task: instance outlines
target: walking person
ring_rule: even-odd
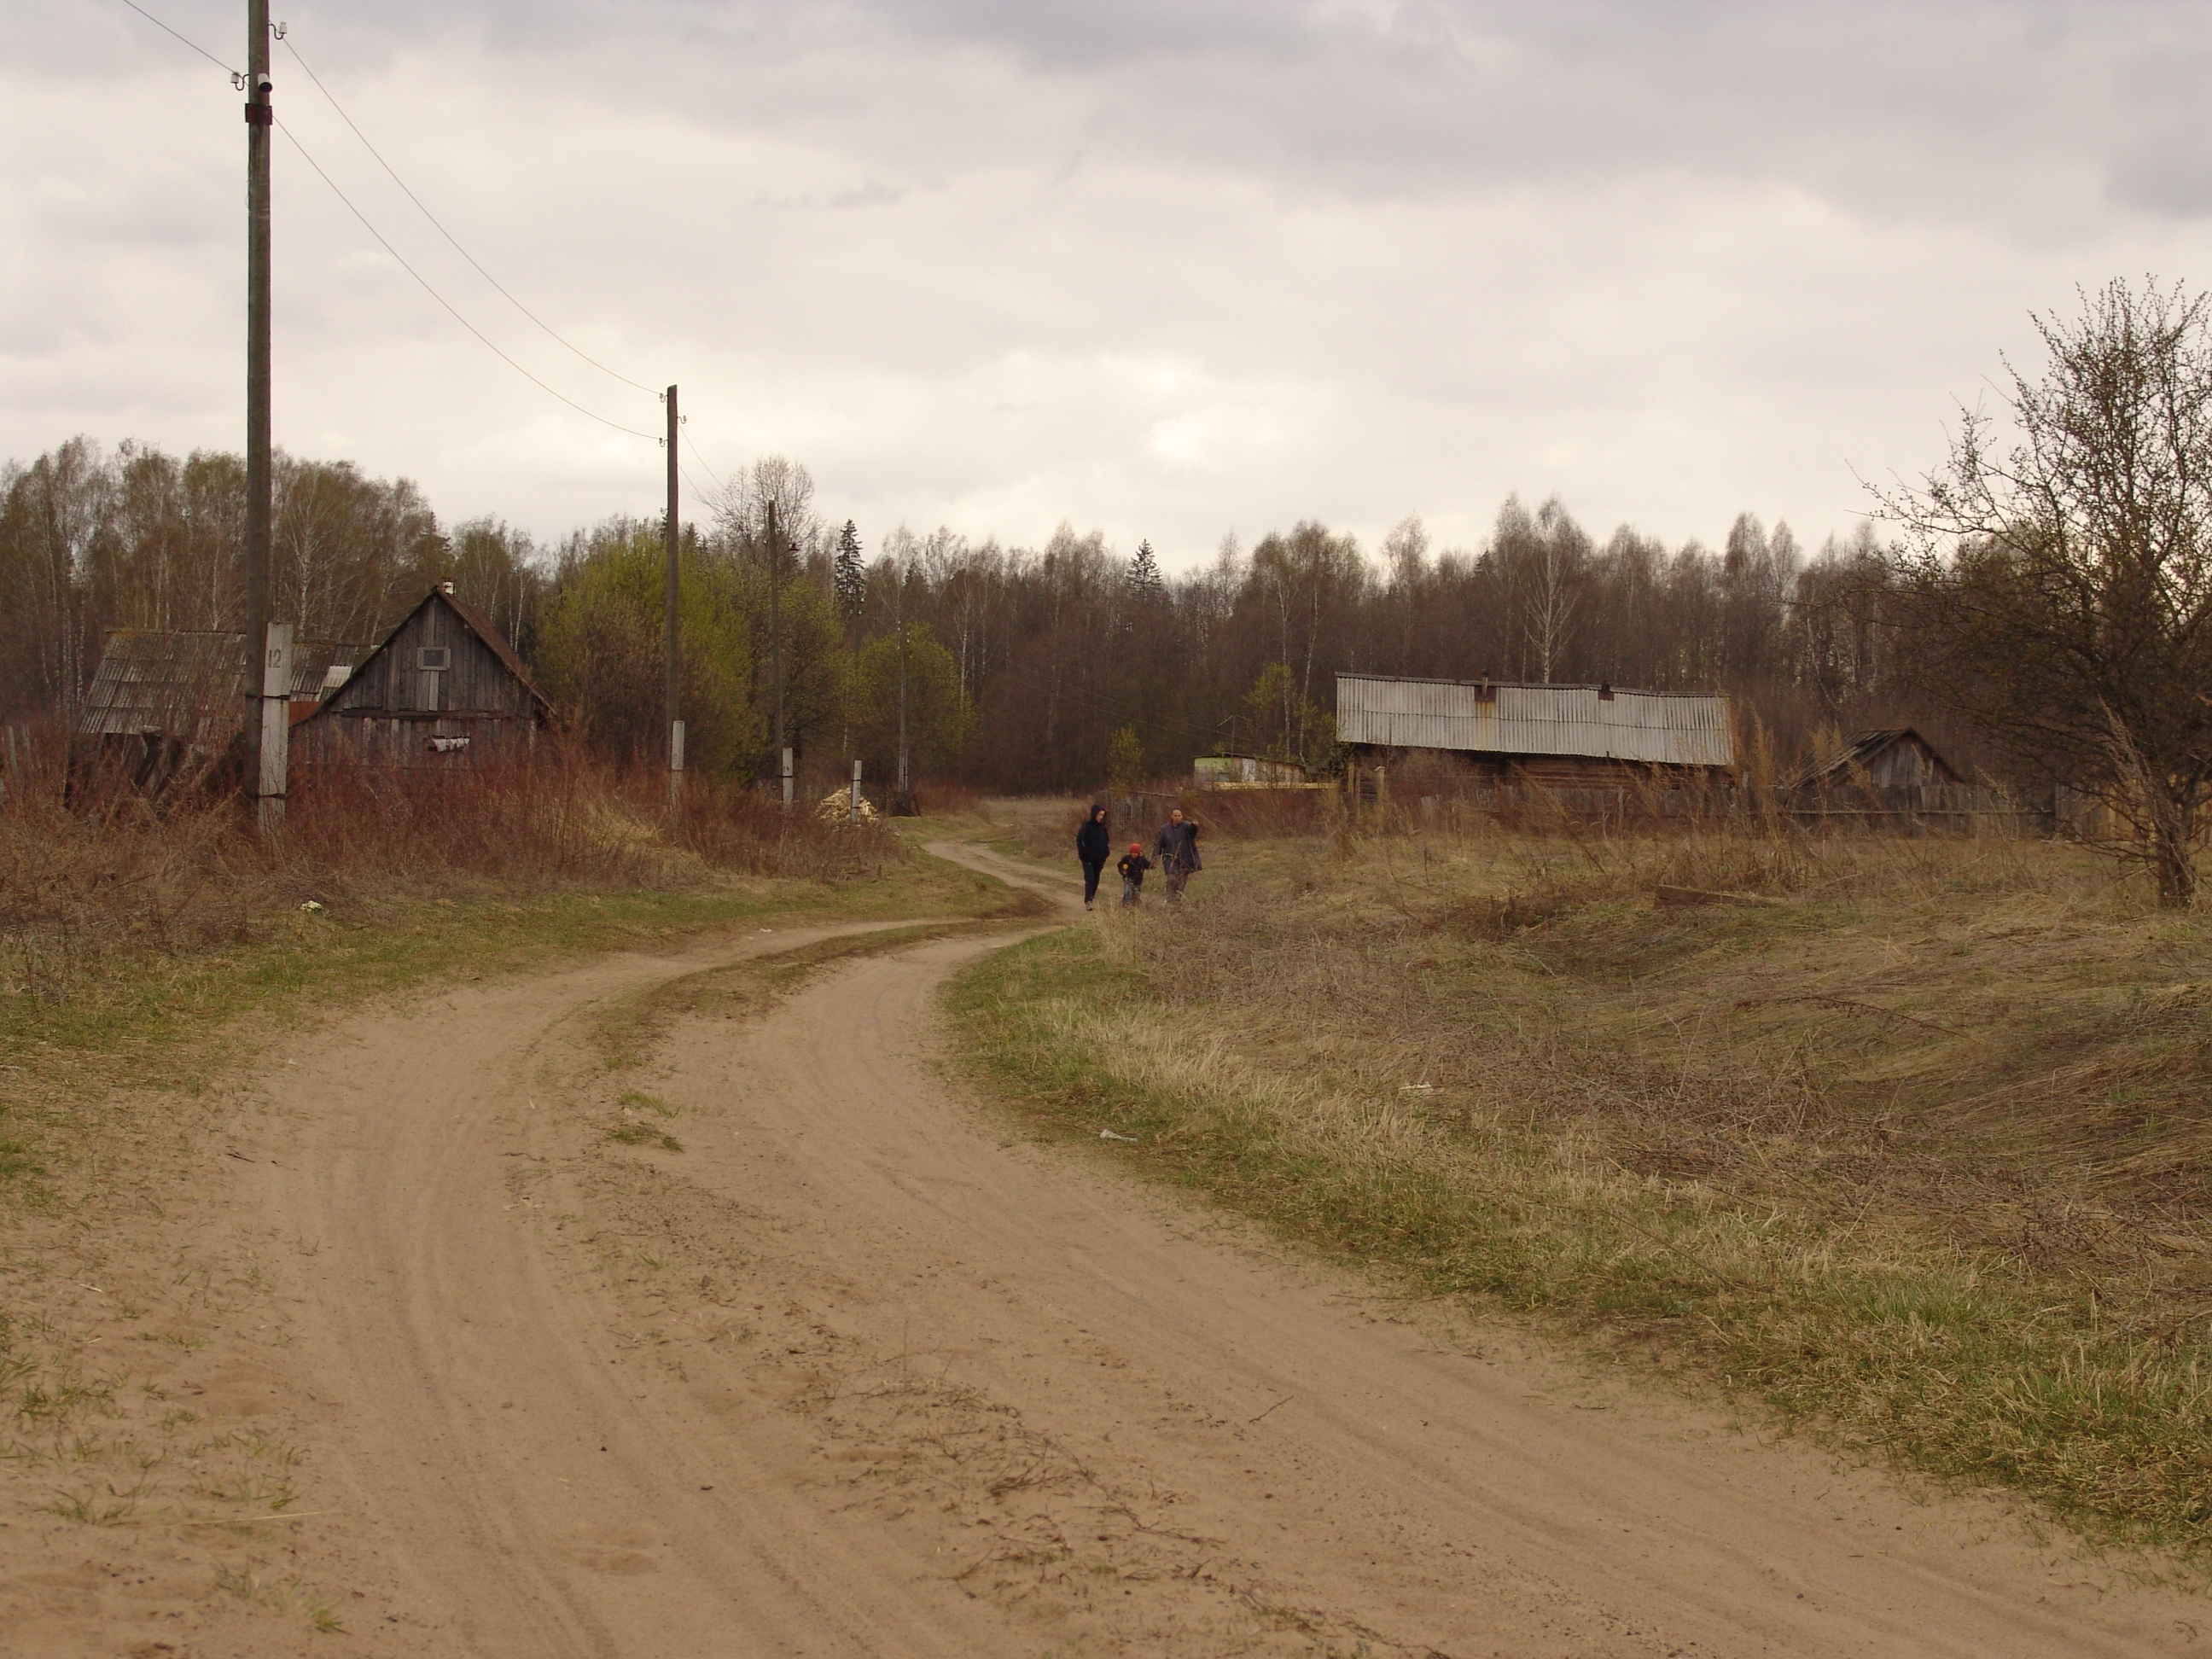
[[[1171,810],[1169,821],[1158,831],[1152,850],[1154,859],[1164,872],[1168,902],[1179,902],[1189,875],[1203,868],[1198,848],[1200,827],[1195,819],[1188,819],[1180,806]]]
[[[1085,909],[1091,909],[1103,869],[1110,854],[1107,805],[1095,805],[1075,836],[1075,845],[1084,873],[1084,902]]]
[[[1140,843],[1133,842],[1129,846],[1128,853],[1119,861],[1116,867],[1123,880],[1122,904],[1125,908],[1141,905],[1141,887],[1145,874],[1152,866],[1152,861],[1144,855]]]

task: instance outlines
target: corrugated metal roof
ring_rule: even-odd
[[[111,634],[80,714],[76,730],[86,735],[132,735],[155,730],[203,749],[220,748],[242,723],[247,684],[246,655],[243,632],[117,630]],[[295,701],[313,701],[323,696],[331,667],[359,660],[362,647],[301,641],[295,644],[291,696]]]
[[[1652,764],[1727,767],[1734,764],[1732,723],[1726,698],[1615,690],[1604,697],[1597,686],[1530,685],[1337,675],[1338,736],[1347,744],[1489,754],[1602,757]]]

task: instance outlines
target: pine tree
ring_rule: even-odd
[[[849,627],[858,620],[864,605],[868,578],[854,522],[848,520],[841,531],[833,564],[834,588],[840,615]]]
[[[1154,554],[1148,539],[1142,542],[1132,561],[1127,575],[1127,582],[1133,596],[1141,602],[1156,600],[1164,596],[1165,586]]]

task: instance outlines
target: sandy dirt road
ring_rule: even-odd
[[[290,1115],[242,1194],[267,1237],[289,1240],[281,1286],[289,1335],[270,1377],[309,1455],[295,1558],[337,1600],[345,1633],[308,1637],[272,1620],[226,1651],[550,1656],[1291,1654],[2111,1656],[2197,1651],[2202,1602],[2042,1546],[1996,1501],[1913,1501],[1889,1481],[1664,1398],[1607,1383],[1485,1322],[1402,1307],[1116,1174],[1110,1155],[1034,1145],[943,1079],[931,1016],[939,988],[995,941],[955,938],[842,963],[757,1018],[695,1013],[666,1029],[646,1068],[611,1073],[584,1040],[590,1019],[623,996],[704,964],[635,957],[429,999],[412,1017],[356,1019],[269,1080]],[[607,1139],[636,1115],[682,1148]]]

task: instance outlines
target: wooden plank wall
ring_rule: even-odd
[[[390,714],[477,714],[530,719],[536,715],[535,701],[496,654],[463,624],[450,607],[434,601],[415,612],[380,650],[373,662],[327,705],[326,714],[362,710]],[[447,649],[450,667],[442,672],[427,673],[420,667],[422,650]]]
[[[501,716],[394,717],[368,714],[320,716],[293,729],[291,739],[294,760],[302,765],[337,763],[455,769],[493,760],[520,759],[534,752],[540,734],[535,722]]]

